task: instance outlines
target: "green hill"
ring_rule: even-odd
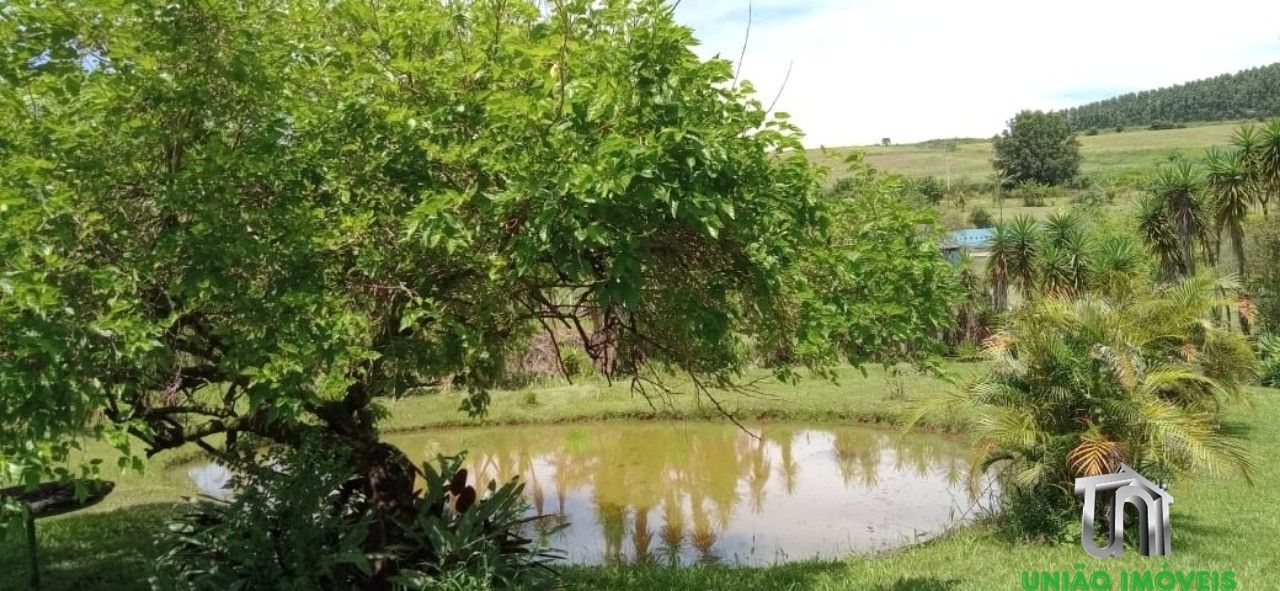
[[[1118,126],[1131,127],[1143,127],[1195,122],[1209,122],[1280,116],[1280,63],[1268,65],[1168,87],[1126,94],[1068,109],[1063,112],[1079,130],[1114,128]]]

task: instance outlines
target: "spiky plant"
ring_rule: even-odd
[[[1160,268],[1165,279],[1182,274],[1184,269],[1181,246],[1176,228],[1167,214],[1166,198],[1160,194],[1152,193],[1142,197],[1137,208],[1138,233],[1144,243],[1160,263]]]
[[[1077,215],[1070,211],[1059,211],[1050,215],[1043,223],[1043,231],[1046,242],[1058,247],[1064,247],[1072,239],[1083,234],[1084,230],[1083,222]]]
[[[1219,407],[1228,401],[1248,402],[1243,386],[1251,380],[1256,362],[1245,338],[1222,330],[1206,319],[1219,300],[1216,289],[1234,285],[1198,275],[1174,285],[1157,288],[1135,280],[1124,298],[1043,298],[1011,312],[1004,327],[984,343],[992,365],[990,372],[958,390],[920,405],[909,423],[935,412],[976,411],[978,418],[973,432],[977,445],[970,475],[975,479],[996,465],[1007,492],[1059,490],[1058,504],[1075,505],[1071,485],[1075,478],[1114,471],[1122,461],[1153,478],[1173,479],[1191,472],[1237,471],[1250,479],[1256,461],[1219,423]]]
[[[1019,291],[1025,300],[1032,300],[1036,286],[1038,252],[1041,239],[1040,225],[1032,218],[1025,215],[1019,215],[1012,220],[1008,227],[1008,245],[1007,268],[1010,279],[1016,282]]]
[[[1259,193],[1259,200],[1265,217],[1267,213],[1267,207],[1270,197],[1280,195],[1280,119],[1271,119],[1261,132],[1257,156],[1253,161],[1258,179],[1264,190]]]
[[[1240,150],[1225,150],[1211,147],[1206,153],[1205,161],[1207,169],[1206,184],[1211,199],[1214,227],[1219,231],[1225,231],[1229,237],[1237,265],[1237,273],[1241,276],[1245,274],[1244,221],[1256,199],[1257,187],[1250,174],[1245,153]]]
[[[1010,243],[1010,230],[1008,225],[1003,222],[998,222],[993,227],[990,243],[990,249],[986,267],[987,277],[992,289],[992,309],[997,313],[1002,313],[1007,309],[1008,299]]]
[[[1094,248],[1092,257],[1091,288],[1106,294],[1114,293],[1116,285],[1120,282],[1127,282],[1129,278],[1140,273],[1144,265],[1144,257],[1138,245],[1130,236],[1122,234],[1108,236]]]
[[[1038,286],[1042,293],[1051,297],[1066,296],[1074,295],[1070,259],[1069,255],[1064,248],[1060,248],[1054,242],[1047,241],[1041,245],[1037,255],[1038,262],[1037,266]]]
[[[1196,274],[1196,263],[1194,251],[1194,241],[1203,224],[1202,208],[1197,196],[1202,189],[1202,180],[1190,162],[1180,162],[1172,166],[1162,168],[1158,171],[1152,191],[1162,198],[1167,212],[1177,230],[1185,272],[1188,276]]]

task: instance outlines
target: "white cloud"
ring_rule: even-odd
[[[1002,130],[1005,121],[1021,109],[1058,109],[1129,91],[1165,86],[1280,61],[1280,3],[1273,0],[1221,0],[1211,3],[1176,0],[1081,0],[1051,3],[1022,0],[754,0],[750,36],[741,76],[752,81],[765,105],[776,95],[791,62],[795,65],[777,106],[806,131],[806,144],[835,146],[876,143],[882,137],[908,142],[940,137],[988,137]],[[746,28],[748,0],[681,0],[676,19],[694,29],[703,58],[718,54],[737,62]]]

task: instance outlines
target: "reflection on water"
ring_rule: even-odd
[[[967,512],[971,506],[963,478],[969,452],[961,445],[939,437],[914,435],[904,438],[893,432],[860,426],[807,426],[774,424],[752,429],[759,439],[727,424],[682,423],[648,423],[458,429],[393,435],[387,438],[418,460],[468,449],[467,468],[487,480],[521,476],[535,513],[553,516],[540,526],[541,530],[566,521],[571,525],[550,540],[552,546],[566,551],[571,561],[581,563],[660,562],[666,563],[725,562],[760,564],[878,550],[904,545],[938,532]]]

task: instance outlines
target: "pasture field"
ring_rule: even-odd
[[[1194,125],[1186,128],[1155,131],[1134,128],[1117,134],[1114,130],[1102,130],[1094,136],[1080,135],[1083,175],[1099,179],[1121,177],[1139,171],[1148,171],[1178,155],[1185,157],[1197,157],[1205,148],[1225,145],[1241,122]],[[861,150],[869,163],[878,170],[913,177],[932,176],[945,180],[949,175],[952,182],[983,182],[991,177],[992,144],[990,139],[961,138],[954,140],[934,140],[920,143],[884,146],[850,147],[808,150],[813,161],[831,168],[830,182],[843,176],[842,158],[852,149]]]

